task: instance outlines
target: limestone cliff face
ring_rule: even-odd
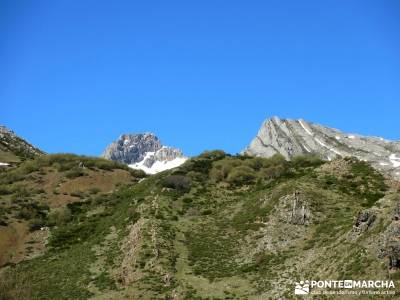
[[[289,160],[293,157],[299,155],[313,154],[327,160],[331,160],[338,156],[354,156],[361,160],[368,161],[379,170],[384,171],[398,179],[400,178],[400,142],[391,141],[376,137],[369,137],[356,134],[350,134],[341,132],[341,131],[302,120],[281,119],[277,117],[272,117],[263,123],[257,135],[243,152],[249,155],[268,157],[278,153],[282,155]]]

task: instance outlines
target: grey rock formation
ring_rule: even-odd
[[[143,163],[146,167],[151,168],[153,164],[157,161],[171,161],[177,158],[181,158],[184,157],[184,156],[181,150],[176,148],[164,146],[161,147],[161,148],[156,151],[152,154],[148,155],[144,158]]]
[[[353,233],[360,234],[364,233],[366,231],[372,226],[376,219],[376,215],[373,213],[369,211],[365,210],[358,213],[358,215],[353,226]]]
[[[382,233],[383,238],[380,242],[380,247],[378,250],[378,257],[382,259],[386,259],[388,264],[389,269],[400,269],[400,223],[399,219],[400,205],[400,199],[399,199],[394,209],[393,214],[392,221],[383,234]]]
[[[369,137],[356,134],[352,134],[344,133],[338,130],[302,120],[282,119],[276,117],[272,117],[263,123],[257,135],[243,152],[245,154],[264,157],[269,157],[278,153],[282,155],[289,160],[295,156],[311,154],[319,156],[323,159],[330,160],[339,156],[343,157],[352,156],[357,157],[358,159],[370,162],[374,167],[391,175],[397,179],[400,179],[400,142],[387,140],[377,137]]]
[[[147,152],[154,152],[158,150],[162,147],[159,139],[154,134],[150,133],[145,133],[143,134],[124,134],[120,136],[117,140],[113,142],[107,147],[102,156],[107,159],[121,162],[127,164],[132,164],[143,160]]]
[[[308,202],[304,199],[303,198],[298,191],[296,191],[293,196],[292,206],[292,210],[290,216],[289,222],[296,225],[308,225],[310,221],[310,211]]]
[[[102,155],[104,158],[121,162],[127,164],[133,168],[141,169],[149,173],[156,173],[182,164],[187,158],[183,155],[182,151],[176,148],[166,146],[162,146],[161,141],[152,133],[144,133],[142,134],[124,134],[119,137],[119,139],[110,144],[106,149]],[[155,166],[155,169],[151,169]]]

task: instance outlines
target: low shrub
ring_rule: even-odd
[[[13,191],[11,187],[7,185],[1,185],[0,188],[0,195],[8,195],[13,193]]]
[[[275,179],[281,176],[286,172],[286,168],[282,165],[276,165],[265,168],[264,167],[261,171],[262,177],[267,180]]]
[[[45,226],[45,221],[43,219],[39,218],[36,218],[29,220],[28,225],[30,231],[32,232],[40,229]]]
[[[62,208],[61,208],[51,211],[48,216],[47,221],[47,225],[50,226],[57,226],[64,225],[69,222],[72,218],[72,215],[70,210],[66,207]]]
[[[219,160],[222,159],[228,155],[222,150],[213,150],[211,151],[205,151],[202,153],[201,153],[199,157],[207,159],[215,160]]]
[[[320,158],[314,155],[301,155],[293,158],[291,162],[294,167],[315,167],[320,165],[324,163]]]
[[[190,190],[191,184],[190,180],[187,176],[181,175],[171,175],[167,177],[162,181],[162,186],[165,187],[174,189],[181,192],[186,192]]]
[[[228,176],[232,169],[241,165],[242,163],[243,162],[235,158],[227,157],[227,158],[217,161],[213,164],[213,167],[210,172],[210,178],[212,181],[217,182],[224,181]]]
[[[74,167],[65,173],[65,176],[69,179],[78,178],[76,177],[84,176],[85,174],[84,170],[82,168],[78,167]]]
[[[245,166],[240,166],[233,168],[229,173],[229,174],[227,178],[227,182],[235,185],[239,185],[248,184],[252,182],[253,182],[256,177],[254,170],[249,167]]]

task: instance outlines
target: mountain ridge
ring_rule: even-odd
[[[380,137],[370,136],[365,136],[353,133],[346,133],[336,129],[299,119],[284,119],[274,116],[264,121],[256,136],[247,148],[241,152],[245,154],[263,157],[270,157],[275,154],[281,154],[287,159],[291,159],[296,156],[301,155],[316,155],[325,160],[331,160],[337,157],[349,157],[353,156],[361,160],[368,161],[377,169],[391,175],[396,179],[400,179],[400,142],[387,140]]]

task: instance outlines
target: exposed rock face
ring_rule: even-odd
[[[137,169],[142,169],[147,173],[152,174],[172,168],[176,167],[186,161],[187,159],[179,149],[171,147],[163,146],[157,136],[151,133],[146,133],[142,134],[124,134],[120,136],[118,140],[109,145],[101,156],[107,159],[118,161],[127,164],[131,167]]]
[[[335,129],[330,128],[302,120],[281,119],[277,117],[273,117],[263,123],[257,135],[248,147],[243,151],[245,154],[264,157],[269,157],[278,153],[289,159],[298,155],[302,155],[313,154],[327,160],[331,160],[338,156],[346,157],[353,156],[361,160],[369,161],[375,167],[390,174],[400,180],[400,142],[391,141],[376,137],[368,137],[355,134],[347,134]]]
[[[376,219],[376,215],[369,211],[361,211],[356,218],[353,228],[353,232],[357,234],[361,234],[366,231],[372,226]]]
[[[400,269],[400,222],[399,218],[400,208],[400,199],[399,199],[394,209],[391,223],[383,234],[383,241],[381,241],[381,246],[378,251],[378,257],[382,259],[386,259],[388,264],[389,269]]]
[[[310,220],[310,211],[309,206],[306,200],[302,199],[299,192],[297,191],[293,194],[292,211],[290,217],[289,222],[296,225],[308,225]]]
[[[9,160],[5,159],[1,159],[3,164],[9,162],[14,162],[28,158],[32,158],[37,155],[44,154],[44,152],[29,143],[4,126],[0,125],[0,152],[3,152],[3,154],[8,154],[7,156]]]
[[[154,152],[161,148],[161,142],[154,134],[150,133],[146,133],[142,134],[124,134],[119,137],[119,139],[110,144],[103,153],[102,157],[106,158],[106,159],[118,161],[122,163],[129,164],[135,163],[140,161],[144,159],[145,154],[148,152]]]

